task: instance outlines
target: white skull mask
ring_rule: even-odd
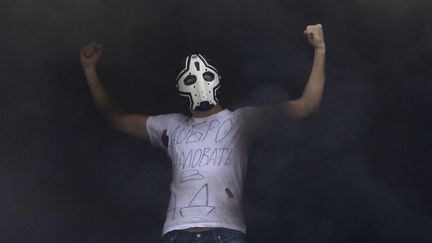
[[[217,95],[217,91],[220,87],[220,76],[219,76],[216,68],[209,64],[207,60],[201,54],[194,54],[189,56],[185,59],[184,68],[177,76],[177,87],[180,94],[182,96],[188,97],[190,104],[190,109],[201,111],[205,111],[210,109],[218,103]]]

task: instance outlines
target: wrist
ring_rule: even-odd
[[[96,66],[94,65],[89,65],[87,66],[83,66],[82,68],[84,72],[87,76],[87,74],[92,74],[96,73]]]
[[[325,54],[326,49],[325,45],[321,45],[323,46],[319,46],[315,47],[315,52],[319,54]]]

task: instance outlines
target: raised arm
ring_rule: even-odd
[[[97,74],[96,66],[103,52],[103,46],[93,41],[92,43],[80,49],[80,60],[90,91],[97,106],[101,111],[107,120],[117,129],[127,134],[144,138],[148,138],[147,130],[146,129],[147,115],[139,114],[127,114],[119,107],[114,103],[104,88]]]
[[[311,72],[308,80],[301,97],[298,99],[286,102],[281,104],[283,109],[288,111],[294,118],[306,118],[313,114],[318,110],[320,105],[325,82],[325,51],[326,49],[323,31],[321,23],[316,25],[309,25],[304,32],[307,39],[314,48],[314,58]]]

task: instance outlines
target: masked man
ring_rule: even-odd
[[[151,145],[165,149],[172,162],[173,178],[170,186],[171,196],[162,235],[162,242],[246,242],[246,228],[242,213],[242,194],[247,162],[247,142],[267,114],[268,108],[246,107],[232,111],[225,109],[219,104],[218,95],[221,85],[221,78],[217,69],[201,54],[192,54],[184,59],[177,78],[177,87],[179,94],[189,100],[191,116],[176,113],[153,116],[141,114],[126,114],[113,103],[101,83],[96,71],[96,66],[102,54],[102,45],[94,42],[80,50],[80,60],[92,95],[97,105],[110,123],[123,132],[150,140]],[[302,95],[299,99],[284,102],[273,107],[272,112],[289,114],[293,118],[302,118],[310,116],[319,108],[325,81],[325,45],[322,25],[308,25],[304,33],[315,50],[313,65],[310,76]]]

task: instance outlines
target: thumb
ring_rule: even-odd
[[[85,59],[86,57],[84,53],[84,47],[80,48],[80,57],[81,59]]]

